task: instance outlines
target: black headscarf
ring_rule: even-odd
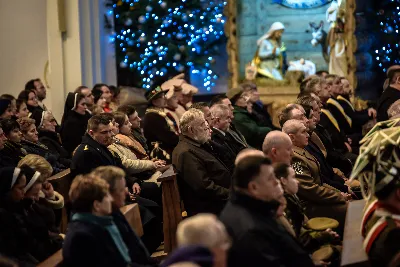
[[[1,179],[0,180],[0,199],[4,198],[7,193],[10,192],[13,187],[18,181],[24,172],[19,168],[10,167],[0,168],[0,175]]]

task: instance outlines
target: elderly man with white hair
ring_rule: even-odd
[[[181,194],[186,210],[189,216],[199,213],[207,212],[217,214],[222,210],[229,196],[229,190],[231,183],[231,174],[229,170],[221,160],[216,156],[213,148],[209,143],[211,136],[211,131],[203,113],[199,110],[195,109],[190,109],[182,115],[180,120],[181,132],[180,140],[172,154],[172,163],[177,171],[177,176]]]
[[[207,266],[220,267],[227,267],[227,252],[231,245],[229,236],[222,222],[213,214],[198,214],[181,222],[178,226],[176,235],[178,247],[161,265],[161,267],[193,267]]]
[[[347,202],[346,195],[338,190],[324,183],[321,176],[319,163],[316,158],[311,155],[305,148],[308,144],[309,134],[307,133],[307,129],[301,121],[292,119],[285,122],[282,131],[287,134],[288,134],[294,146],[293,148],[294,152],[292,162],[292,166],[296,174],[296,179],[300,181],[298,195],[301,200],[304,201],[306,209],[305,212],[309,218],[320,217],[328,217],[336,219],[339,223],[341,227],[343,227],[347,208]]]

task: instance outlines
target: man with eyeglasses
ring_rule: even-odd
[[[177,178],[182,198],[188,215],[192,216],[199,213],[212,213],[217,214],[221,211],[229,197],[229,190],[231,183],[231,173],[226,165],[219,159],[213,146],[209,144],[211,137],[211,131],[203,113],[199,110],[195,109],[190,109],[182,115],[180,120],[181,134],[178,144],[173,151],[172,156],[172,163],[177,171]]]

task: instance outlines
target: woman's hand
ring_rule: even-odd
[[[50,183],[46,181],[42,185],[42,191],[44,194],[46,199],[53,199],[54,197],[54,189],[51,183]]]
[[[161,160],[156,160],[158,161],[154,161],[154,168],[156,169],[162,167],[166,166],[165,165],[165,161]]]

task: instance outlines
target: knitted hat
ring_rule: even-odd
[[[25,174],[26,178],[26,185],[24,189],[25,192],[29,191],[32,187],[38,180],[40,178],[41,174],[40,172],[36,171],[27,165],[23,164],[21,167],[22,172]]]
[[[39,129],[43,124],[45,113],[46,112],[40,109],[35,109],[33,113],[31,114],[30,118],[34,119],[35,121],[36,128]]]
[[[4,197],[4,195],[10,191],[16,183],[18,179],[23,173],[20,168],[9,167],[5,167],[0,169],[0,178],[1,176],[0,183],[0,198]]]
[[[8,99],[0,99],[0,115],[2,115],[7,109],[11,104],[11,101]]]

